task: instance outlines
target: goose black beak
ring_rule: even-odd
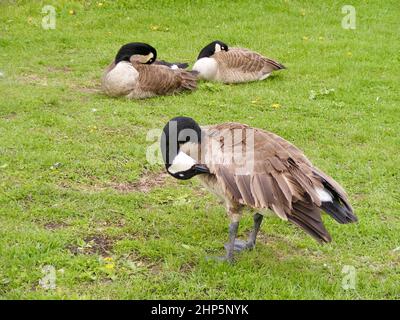
[[[209,168],[208,170],[207,166],[201,164],[197,164],[193,166],[193,168],[196,172],[201,173],[210,173]]]

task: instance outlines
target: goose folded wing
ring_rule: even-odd
[[[164,95],[174,91],[179,88],[182,82],[178,72],[167,67],[162,65],[139,65],[135,66],[139,73],[139,80],[138,82],[140,90],[146,92],[152,92],[158,95]]]
[[[208,129],[211,134],[216,129],[221,135],[210,134],[210,138],[214,140],[214,147],[219,144],[219,149],[216,156],[209,157],[210,161],[207,165],[215,176],[226,194],[237,202],[255,208],[273,210],[281,219],[291,221],[299,226],[319,241],[324,242],[329,242],[331,238],[322,223],[320,207],[321,203],[316,188],[321,188],[322,184],[313,175],[312,168],[301,151],[283,139],[271,133],[257,129],[251,129],[239,139],[240,146],[237,141],[227,143],[222,137],[230,136],[226,132],[244,128],[233,124],[226,124],[225,127],[213,128]],[[238,162],[233,161],[233,156],[241,147],[245,154]],[[236,151],[229,147],[235,145]]]
[[[273,60],[267,58],[253,51],[247,49],[241,48],[232,48],[225,52],[221,52],[221,54],[216,56],[220,63],[225,64],[227,68],[232,69],[238,69],[239,71],[251,73],[254,72],[260,72],[269,73],[275,70],[286,68],[281,64]]]

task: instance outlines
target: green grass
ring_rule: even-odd
[[[102,1],[102,7],[95,1],[1,1],[0,10],[0,95],[0,297],[4,299],[41,299],[45,298],[112,299],[194,298],[209,299],[400,299],[400,234],[399,150],[400,6],[399,1],[352,1],[357,13],[357,30],[346,30],[341,27],[343,1],[308,1],[304,3],[291,1],[191,1],[187,3],[163,1]],[[177,115],[190,115],[202,124],[238,121],[275,132],[300,147],[316,165],[339,181],[346,189],[360,221],[354,225],[340,225],[327,217],[323,220],[335,241],[322,247],[300,230],[272,216],[265,219],[255,251],[240,254],[235,266],[206,261],[204,256],[222,254],[228,224],[223,207],[195,181],[178,182],[169,177],[157,178],[164,168],[146,162],[146,149],[152,142],[145,139],[148,130],[162,127],[166,121]],[[161,59],[194,62],[199,50],[214,38],[256,50],[285,64],[289,69],[263,82],[240,85],[200,84],[199,90],[192,94],[135,101],[109,98],[97,91],[101,74],[122,44],[132,41],[148,42],[157,48]],[[56,30],[41,29],[41,7],[52,3],[58,12]],[[39,285],[44,265],[55,266],[57,278],[55,290],[46,290]],[[346,265],[354,266],[357,273],[355,290],[344,290],[342,268]],[[251,227],[251,219],[248,214],[242,221],[239,235],[244,236]]]

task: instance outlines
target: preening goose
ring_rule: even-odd
[[[202,49],[192,70],[199,72],[199,77],[206,80],[214,81],[218,81],[226,83],[237,83],[254,81],[266,79],[274,70],[286,69],[283,65],[277,62],[267,58],[255,52],[242,48],[229,48],[228,45],[220,41],[214,41]]]
[[[323,210],[339,223],[345,224],[357,221],[344,189],[333,179],[313,165],[298,148],[275,134],[239,123],[226,123],[201,128],[193,119],[186,117],[178,117],[169,121],[164,128],[161,140],[161,150],[167,172],[177,179],[189,179],[197,175],[204,185],[223,200],[231,222],[229,228],[229,241],[225,246],[227,253],[225,259],[232,262],[234,251],[253,248],[263,218],[262,214],[270,209],[281,218],[297,225],[319,242],[330,242],[331,238],[322,221],[321,214]],[[250,207],[254,213],[254,227],[247,242],[236,239],[240,219],[243,207]]]
[[[187,66],[186,64],[172,63],[156,60],[157,54],[156,49],[147,44],[135,42],[127,44],[121,47],[114,60],[106,70],[103,76],[102,83],[103,90],[107,95],[114,96],[124,96],[137,99],[146,98],[161,95],[167,95],[181,92],[195,90],[197,85],[196,80],[196,75],[192,72],[186,71],[180,68]]]

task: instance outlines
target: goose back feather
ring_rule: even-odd
[[[198,176],[207,187],[226,201],[229,206],[245,205],[257,209],[269,209],[276,213],[281,219],[290,221],[300,227],[320,242],[328,242],[332,240],[322,221],[321,211],[325,211],[340,223],[347,223],[357,221],[344,190],[337,182],[314,166],[298,148],[275,134],[259,129],[251,128],[245,125],[237,123],[226,123],[204,128],[205,134],[204,150],[200,160],[209,168],[211,174],[206,174]],[[233,161],[233,156],[236,147],[246,151],[246,161]],[[251,143],[253,147],[245,149]],[[235,135],[235,140],[229,139]]]
[[[283,65],[273,60],[267,58],[253,51],[242,48],[231,48],[227,51],[221,51],[214,53],[213,58],[217,61],[218,67],[218,71],[216,76],[216,80],[228,83],[248,82],[251,81],[262,80],[269,76],[273,71],[286,68]]]
[[[265,79],[275,70],[285,69],[285,66],[275,61],[265,57],[258,53],[244,48],[229,48],[229,51],[222,50],[214,53],[212,56],[199,59],[194,65],[193,70],[200,72],[200,77],[201,77],[207,80],[213,80],[228,83],[236,83],[256,81]]]
[[[125,96],[129,98],[141,99],[161,95],[168,95],[182,92],[183,91],[192,91],[196,89],[197,85],[197,79],[196,74],[182,69],[173,69],[163,64],[149,64],[133,63],[122,61],[117,64],[113,63],[108,67],[103,77],[102,85],[105,92],[111,96]]]

